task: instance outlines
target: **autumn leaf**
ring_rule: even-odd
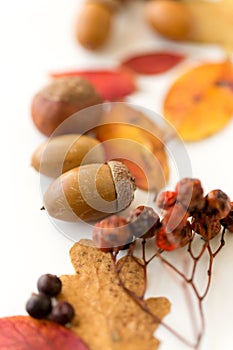
[[[71,325],[72,330],[83,338],[90,347],[91,350],[97,350],[101,349],[108,350],[139,350],[143,349],[152,350],[156,350],[160,342],[153,335],[155,330],[158,326],[161,319],[169,312],[170,304],[166,298],[151,298],[145,301],[148,309],[155,317],[158,322],[140,307],[125,291],[119,282],[110,253],[104,253],[93,246],[92,241],[88,240],[81,240],[72,247],[70,253],[72,262],[76,272],[75,276],[70,275],[62,276],[63,287],[60,298],[69,301],[75,308],[77,315]],[[119,260],[118,265],[121,265],[121,270],[120,277],[126,287],[139,296],[143,296],[144,292],[144,280],[143,267],[132,257],[128,256]]]
[[[210,2],[205,0],[185,0],[187,8],[191,15],[192,21],[191,30],[188,39],[192,41],[215,44],[219,44],[223,46],[229,50],[233,50],[233,0],[222,0],[214,2]]]
[[[79,337],[70,330],[52,322],[45,320],[36,320],[27,316],[16,316],[12,317],[0,318],[0,349],[3,350],[64,350],[87,350],[89,349]]]
[[[103,144],[105,151],[107,160],[117,159],[123,162],[129,169],[135,178],[137,187],[144,190],[158,191],[165,186],[169,176],[169,172],[167,156],[163,139],[163,130],[158,127],[153,121],[140,111],[130,107],[126,104],[120,103],[114,105],[109,111],[105,113],[101,120],[101,126],[96,129],[96,136]]]
[[[137,55],[130,57],[122,62],[122,66],[128,67],[137,73],[141,74],[150,75],[156,74],[163,73],[174,67],[184,59],[184,55],[167,52],[153,52],[151,53]]]
[[[183,139],[187,141],[193,141],[201,139],[213,134],[224,128],[231,119],[233,115],[233,64],[227,61],[219,63],[209,63],[198,66],[187,72],[175,81],[169,90],[164,102],[164,117],[175,126]]]
[[[63,72],[56,73],[52,73],[50,77],[55,78],[70,76],[79,76],[87,80],[92,83],[95,88],[103,99],[105,101],[121,101],[125,97],[133,93],[137,88],[135,80],[134,74],[131,70],[121,67],[123,68],[119,68],[111,70],[79,70]]]

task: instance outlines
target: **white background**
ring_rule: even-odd
[[[31,120],[30,107],[32,97],[48,80],[48,73],[52,71],[84,67],[111,67],[120,59],[134,52],[143,52],[147,50],[165,49],[178,50],[188,55],[188,61],[168,73],[158,76],[138,79],[140,91],[131,96],[129,101],[161,113],[162,100],[171,81],[191,64],[207,60],[219,60],[223,55],[219,47],[184,44],[176,44],[158,37],[147,27],[142,18],[142,3],[133,4],[128,11],[120,14],[116,20],[114,32],[108,45],[98,53],[87,52],[76,43],[74,35],[74,24],[82,1],[66,0],[30,0],[13,1],[1,1],[0,28],[1,130],[1,176],[1,230],[0,253],[0,316],[25,314],[24,305],[31,292],[35,291],[36,281],[41,274],[48,272],[58,274],[73,273],[68,252],[73,243],[58,231],[49,219],[45,212],[39,211],[42,204],[39,176],[30,165],[31,154],[44,138],[35,128]],[[233,349],[232,326],[233,305],[232,301],[233,289],[233,236],[228,235],[226,246],[216,261],[212,287],[205,304],[207,330],[202,349],[208,350]],[[233,121],[224,130],[206,140],[186,145],[191,162],[193,176],[201,178],[206,191],[216,188],[221,188],[233,198],[232,165]],[[172,314],[166,319],[188,335],[188,323],[185,319],[180,298],[170,287],[161,271],[157,271],[156,280],[159,289],[173,301]],[[158,334],[162,342],[161,350],[187,349],[161,327]],[[169,186],[175,186],[171,179]],[[83,235],[91,234],[87,230]]]

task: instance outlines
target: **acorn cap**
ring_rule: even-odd
[[[116,161],[110,161],[109,160],[108,165],[110,167],[113,178],[114,183],[116,192],[117,207],[117,211],[120,211],[125,209],[130,205],[133,200],[134,196],[134,191],[136,190],[135,181],[135,180],[129,170],[122,162]]]

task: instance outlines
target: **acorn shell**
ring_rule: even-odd
[[[112,9],[101,2],[88,2],[84,5],[77,22],[76,35],[77,40],[81,45],[87,49],[92,50],[97,50],[105,44],[109,37],[111,30],[112,14],[113,16]]]
[[[105,160],[104,150],[100,142],[94,138],[77,134],[70,134],[66,135],[62,135],[51,138],[40,145],[35,151],[32,156],[31,165],[39,172],[47,176],[55,178],[59,176],[63,173],[78,166],[93,163],[103,163]]]
[[[49,187],[44,195],[44,207],[50,216],[65,221],[76,221],[80,219],[86,221],[92,221],[101,219],[107,216],[125,209],[133,202],[135,187],[134,180],[127,167],[120,162],[115,161],[111,161],[106,164],[91,164],[78,167],[71,170],[63,174],[54,181]]]

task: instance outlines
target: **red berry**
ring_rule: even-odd
[[[193,235],[192,232],[191,226],[189,222],[187,222],[185,226],[181,229],[177,229],[170,233],[166,232],[166,231],[164,227],[161,228],[157,234],[156,239],[156,243],[158,247],[164,250],[168,251],[172,251],[176,249],[181,248],[187,245],[191,240]]]
[[[173,191],[167,191],[160,193],[157,199],[157,206],[162,209],[166,209],[165,210],[169,208],[175,204],[177,199],[177,192]]]
[[[111,251],[115,249],[124,249],[133,239],[127,220],[125,218],[115,215],[113,215],[101,221],[94,226],[92,238],[94,243],[96,247],[105,252]]]
[[[173,231],[177,229],[181,229],[186,225],[188,217],[189,217],[189,213],[181,204],[177,203],[172,207],[168,209],[162,221],[162,224],[165,229],[168,233]]]

